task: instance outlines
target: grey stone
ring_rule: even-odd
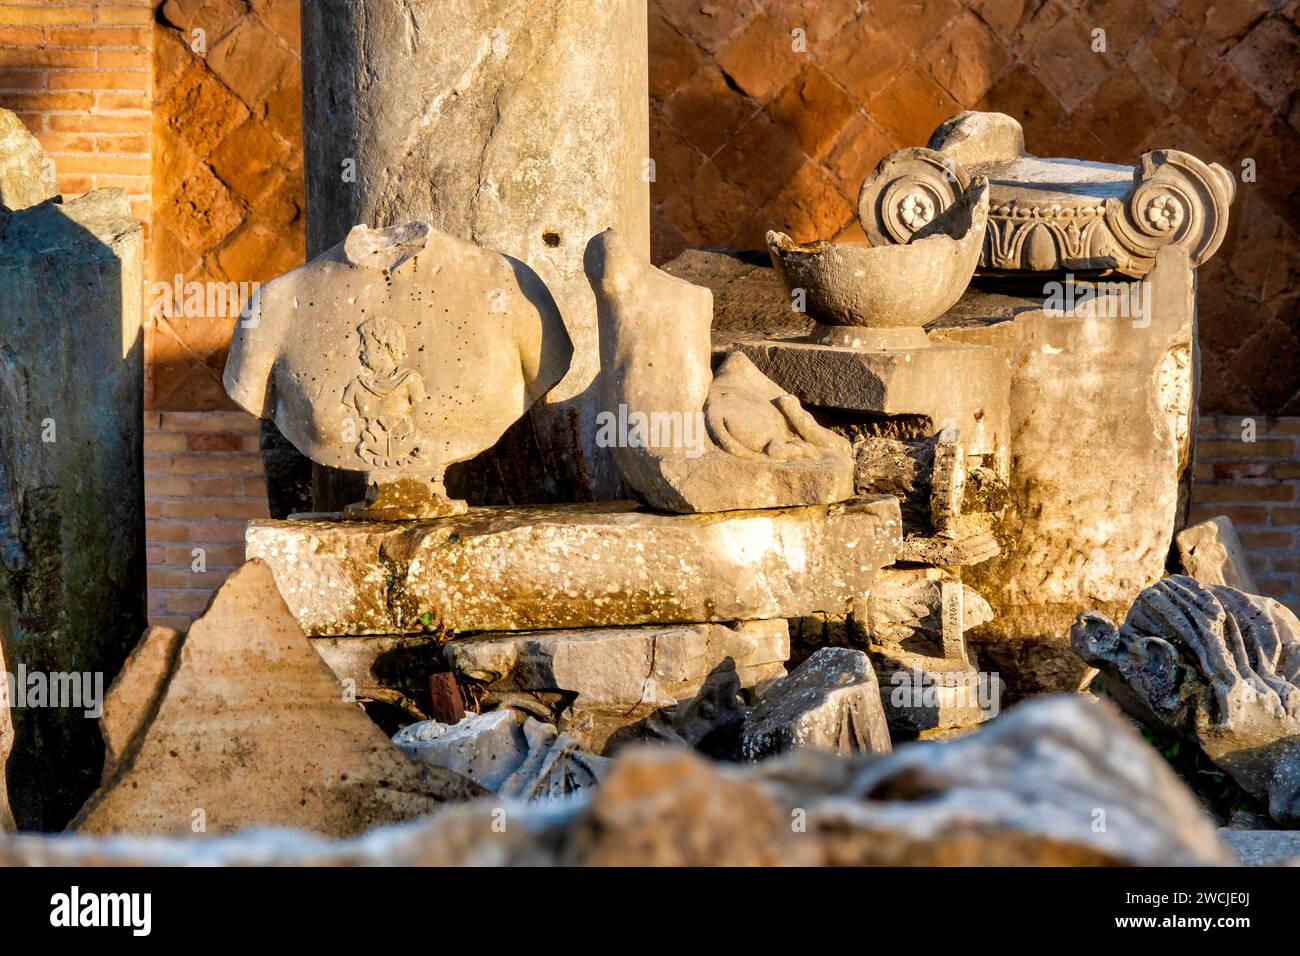
[[[1147,723],[1189,737],[1248,792],[1269,802],[1270,814],[1280,822],[1300,822],[1300,619],[1279,602],[1220,585],[1207,586],[1187,576],[1172,576],[1142,591],[1120,629],[1101,613],[1082,612],[1071,632],[1072,645],[1084,661],[1110,677],[1106,688],[1130,713]]]
[[[125,677],[139,694],[121,688],[109,700],[116,715],[105,714],[106,727],[136,728],[129,735],[112,734],[124,747],[113,751],[113,775],[90,799],[71,826],[87,834],[227,832],[253,826],[294,826],[333,836],[356,834],[376,825],[428,813],[446,801],[478,796],[482,789],[462,776],[411,763],[350,699],[288,612],[265,565],[253,560],[232,574],[185,636],[159,700],[156,682],[140,672],[153,665],[138,657]]]
[[[1249,593],[1258,593],[1258,589],[1250,572],[1243,546],[1230,519],[1225,516],[1217,516],[1183,529],[1177,534],[1175,539],[1182,565],[1186,574],[1208,585],[1225,585]]]
[[[497,457],[512,501],[565,501],[616,497],[620,480],[609,452],[596,446],[597,307],[583,272],[583,251],[590,237],[613,225],[647,258],[650,240],[647,10],[645,0],[593,4],[583,0],[519,4],[508,9],[478,0],[349,1],[303,5],[302,46],[308,251],[313,256],[336,244],[357,221],[386,227],[416,217],[440,230],[517,258],[537,272],[555,298],[575,347],[565,379],[532,409],[530,434],[541,448],[525,462],[518,451]],[[341,176],[344,160],[354,161],[354,177]]]
[[[33,206],[57,196],[53,162],[47,158],[36,137],[31,134],[18,116],[10,110],[0,108],[0,210],[14,211]]]
[[[145,550],[142,457],[143,427],[142,232],[121,189],[100,189],[67,203],[48,202],[0,215],[0,501],[0,635],[8,668],[29,673],[95,675],[108,682],[145,628]],[[14,743],[7,767],[9,798],[19,827],[61,829],[94,788],[103,758],[99,734],[80,709],[68,707],[14,707]]]
[[[972,635],[1018,697],[1045,690],[1075,690],[1084,667],[1067,645],[1068,630],[1076,613],[1094,608],[1121,617],[1142,589],[1160,580],[1185,505],[1192,464],[1198,356],[1193,334],[1195,277],[1182,250],[1166,246],[1142,286],[1123,284],[1124,296],[1136,293],[1143,304],[1141,315],[1105,314],[1105,308],[1066,309],[1058,315],[1040,299],[1005,300],[997,297],[968,296],[933,334],[947,339],[1005,349],[1011,363],[1009,510],[1000,534],[1001,554],[965,569],[962,579],[989,600],[995,618]]]
[[[564,691],[576,695],[571,704],[579,710],[625,710],[644,704],[660,705],[694,697],[713,669],[729,658],[745,688],[784,675],[784,662],[789,656],[789,633],[784,619],[723,624],[703,624],[633,628],[607,628],[466,637],[448,642],[443,649],[450,668],[465,677],[491,684],[503,682],[524,691]]]
[[[348,506],[349,513],[374,520],[424,518],[464,512],[465,504],[446,497],[445,469],[493,445],[567,370],[573,349],[554,301],[537,275],[522,262],[413,222],[387,229],[353,228],[344,241],[295,270],[261,287],[236,324],[223,380],[231,398],[256,417],[273,418],[280,432],[313,461],[332,468],[366,472],[368,487],[365,503]]]
[[[393,736],[393,743],[415,761],[463,775],[497,795],[522,799],[561,797],[596,785],[611,761],[579,750],[575,741],[552,726],[506,708],[468,716],[452,726],[429,720],[406,727]]]
[[[917,348],[868,349],[823,345],[801,339],[763,339],[735,337],[735,348],[753,360],[759,370],[806,405],[888,416],[909,415],[925,416],[931,435],[951,427],[970,454],[995,455],[1010,443],[1008,396],[1012,371],[1005,350],[939,341]]]
[[[400,730],[392,738],[392,743],[412,760],[451,771],[471,779],[489,791],[496,792],[504,781],[523,761],[529,747],[521,727],[522,716],[506,707],[485,713],[470,715],[453,725],[430,721],[415,723]]]
[[[598,444],[612,447],[624,481],[655,508],[688,513],[833,503],[854,494],[848,441],[817,424],[795,399],[760,373],[745,356],[728,356],[714,376],[710,371],[711,292],[655,269],[612,229],[590,240],[586,270],[597,298],[600,327],[603,407],[598,419]]]
[[[878,677],[882,702],[892,739],[896,741],[918,739],[943,738],[967,731],[998,716],[1001,707],[1002,683],[998,674],[977,670],[963,659],[938,657],[917,651],[908,644],[871,644],[866,650]]]
[[[891,337],[878,335],[883,330],[917,329],[946,312],[961,296],[970,281],[983,248],[989,188],[986,180],[976,180],[945,209],[936,209],[932,201],[918,193],[910,207],[905,196],[903,214],[914,229],[904,244],[878,243],[870,247],[824,242],[801,245],[779,232],[768,232],[767,243],[775,269],[793,297],[804,292],[808,314],[821,325],[812,335],[825,343],[849,346],[888,347]]]
[[[810,748],[827,750],[842,754],[865,752],[882,753],[892,749],[875,672],[866,654],[851,648],[822,648],[771,687],[744,721],[742,750],[746,759],[755,760],[791,749]]]
[[[551,508],[485,508],[437,521],[390,524],[313,520],[251,520],[246,535],[246,554],[267,561],[289,606],[306,632],[315,636],[521,630],[782,619],[819,611],[846,611],[868,591],[877,569],[891,563],[900,538],[898,501],[875,497],[837,505],[703,515],[664,515],[642,510],[627,502]]]
[[[1300,865],[1300,832],[1280,830],[1245,830],[1224,828],[1219,831],[1222,838],[1231,849],[1242,865],[1250,866]]]

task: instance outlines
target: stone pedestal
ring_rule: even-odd
[[[6,667],[26,683],[43,680],[50,692],[106,688],[145,626],[145,566],[142,439],[143,426],[142,233],[121,190],[104,189],[65,204],[46,202],[18,211],[0,210],[0,630]],[[102,743],[91,704],[83,700],[37,701],[19,692],[11,703],[15,742],[7,768],[12,809],[20,827],[58,829],[65,824],[96,784],[102,760]]]
[[[645,0],[563,0],[505,5],[485,0],[322,0],[303,4],[303,72],[309,256],[340,242],[352,225],[388,226],[417,217],[446,232],[523,260],[539,273],[558,303],[575,348],[569,375],[532,412],[532,424],[510,432],[481,476],[507,502],[616,498],[620,481],[607,450],[596,446],[597,307],[583,271],[583,251],[590,237],[613,225],[649,258],[647,14]],[[317,508],[335,510],[343,501],[317,501]]]
[[[644,510],[629,502],[549,508],[475,508],[464,515],[429,521],[386,524],[314,519],[250,521],[246,536],[246,553],[269,564],[285,600],[306,632],[313,636],[527,630],[786,619],[822,611],[845,613],[866,596],[878,569],[893,562],[901,538],[897,499],[883,496],[837,505],[693,515],[668,515]]]
[[[1011,500],[1002,555],[967,569],[964,578],[991,603],[995,618],[973,637],[1004,675],[1013,694],[1076,688],[1085,668],[1068,646],[1069,627],[1078,611],[1096,608],[1120,618],[1140,591],[1163,576],[1173,536],[1182,519],[1181,489],[1192,467],[1198,360],[1195,339],[1194,274],[1185,251],[1172,245],[1157,252],[1154,267],[1141,284],[1117,283],[1126,302],[1132,293],[1145,304],[1138,315],[1105,315],[1106,298],[1060,315],[1041,300],[968,296],[938,333],[946,340],[1004,348],[1011,359]]]

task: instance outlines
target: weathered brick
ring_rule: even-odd
[[[52,6],[47,4],[29,5],[20,5],[6,3],[0,6],[0,23],[7,24],[72,24],[92,22],[93,12],[92,8],[86,5],[74,6]]]
[[[1221,501],[1225,502],[1294,501],[1294,487],[1285,483],[1256,483],[1236,482],[1223,484],[1199,485],[1195,486],[1192,496],[1194,500],[1201,502]]]

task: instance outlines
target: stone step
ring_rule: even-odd
[[[877,569],[893,562],[902,538],[898,499],[883,495],[835,505],[674,516],[642,509],[632,502],[522,508],[477,508],[464,515],[429,521],[393,523],[350,522],[313,518],[250,521],[246,535],[247,556],[266,561],[299,625],[311,636],[531,630],[782,619],[822,612],[845,613],[868,592]]]

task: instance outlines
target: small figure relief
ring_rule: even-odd
[[[406,338],[402,329],[394,320],[376,316],[359,325],[361,371],[344,389],[343,404],[355,411],[363,425],[356,453],[373,468],[394,468],[419,460],[423,452],[421,444],[423,440],[414,420],[413,411],[428,398],[428,394],[420,372],[401,364],[407,354]]]

